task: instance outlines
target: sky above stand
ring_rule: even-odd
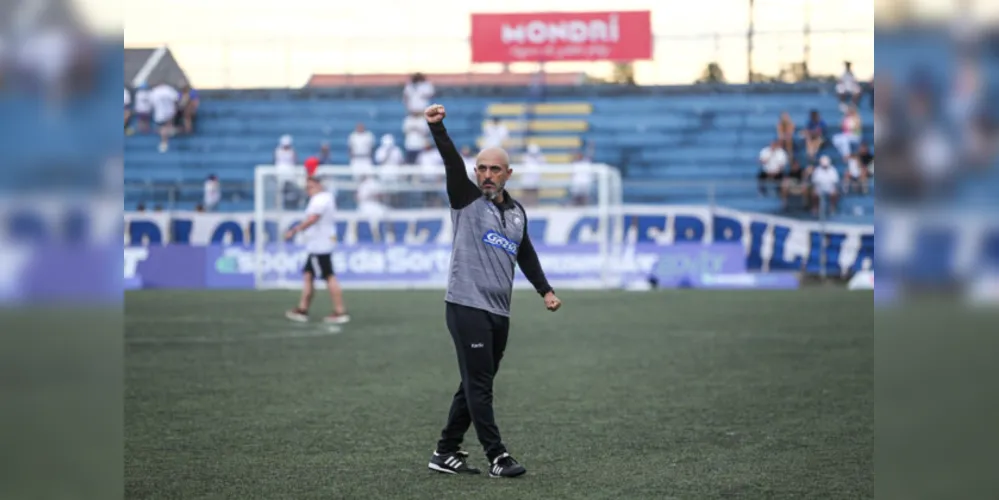
[[[337,0],[131,0],[124,5],[124,40],[126,48],[168,45],[195,85],[202,87],[301,87],[312,73],[375,73],[499,71],[498,64],[471,64],[468,43],[471,13],[491,12],[650,10],[655,35],[654,60],[636,63],[636,79],[641,83],[691,83],[708,63],[717,60],[731,81],[745,80],[747,71],[746,34],[749,22],[749,0],[575,0],[571,3],[557,0],[436,0],[432,3],[379,0],[352,2]],[[874,7],[871,0],[756,0],[753,69],[775,75],[784,64],[804,59],[806,19],[811,29],[810,68],[821,73],[840,73],[844,58],[853,61],[858,76],[867,77],[873,72],[873,35]],[[549,65],[550,71],[585,71],[598,77],[610,74],[610,63],[560,63]],[[514,70],[532,70],[536,65],[525,63],[513,65]]]

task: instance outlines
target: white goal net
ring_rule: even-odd
[[[452,230],[442,167],[430,172],[420,166],[374,167],[331,166],[319,166],[315,174],[333,194],[337,204],[335,270],[344,288],[439,288],[445,286]],[[539,175],[521,175],[521,165],[513,165],[514,173],[506,188],[527,209],[529,225],[538,222],[531,238],[536,247],[545,248],[544,226],[560,217],[589,217],[595,222],[586,227],[586,238],[593,250],[590,261],[597,257],[602,270],[600,278],[580,286],[600,287],[611,283],[611,241],[621,241],[622,224],[612,222],[621,213],[622,185],[619,170],[603,164],[545,165]],[[302,166],[290,172],[262,164],[255,169],[255,207],[253,232],[256,288],[299,288],[306,254],[298,238],[284,242],[283,233],[302,219],[307,200],[305,189],[306,172]]]

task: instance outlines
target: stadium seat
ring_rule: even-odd
[[[582,86],[578,96],[538,102],[477,96],[467,93],[439,99],[449,108],[448,128],[457,145],[480,145],[482,126],[491,117],[501,117],[512,133],[505,146],[513,150],[515,162],[523,146],[535,141],[551,163],[566,163],[582,148],[593,149],[594,160],[619,167],[625,175],[625,200],[655,203],[696,203],[708,200],[707,182],[725,181],[733,186],[715,186],[712,201],[719,206],[774,213],[781,207],[777,196],[759,197],[754,184],[759,151],[774,138],[776,122],[781,112],[789,112],[800,128],[813,108],[824,115],[832,135],[837,130],[840,114],[830,88],[810,89],[762,85],[757,92],[753,86],[734,86],[724,91],[706,91],[693,87],[665,93],[623,92],[618,95],[591,94]],[[254,166],[271,163],[278,137],[291,133],[300,158],[316,154],[322,142],[330,143],[333,163],[347,164],[346,137],[360,121],[377,136],[390,133],[402,145],[403,111],[397,95],[387,96],[361,90],[321,96],[304,95],[297,90],[204,91],[195,136],[175,136],[167,153],[157,152],[158,138],[151,134],[126,137],[126,182],[138,183],[126,200],[139,200],[154,188],[163,193],[167,186],[184,186],[173,191],[181,199],[188,199],[187,191],[198,191],[206,175],[215,174],[226,182],[252,184]],[[872,196],[851,195],[845,198],[838,218],[844,221],[868,221],[874,212]],[[242,209],[252,203],[252,192],[235,193],[244,200],[223,200],[221,210]],[[872,113],[868,106],[861,106],[864,139],[872,143]],[[829,155],[838,167],[844,168],[844,161],[830,143],[820,153]],[[798,141],[796,157],[804,163],[804,145]],[[658,187],[672,181],[675,187]]]
[[[519,116],[530,113],[536,115],[588,115],[592,113],[592,106],[589,102],[570,103],[567,102],[563,103],[542,103],[530,105],[519,103],[507,104],[509,103],[497,103],[489,105],[486,110],[487,116]]]

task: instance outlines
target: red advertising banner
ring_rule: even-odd
[[[626,61],[648,59],[652,58],[653,39],[651,25],[651,15],[649,11],[629,11],[625,12],[579,12],[472,14],[471,25],[471,50],[473,63],[488,62],[600,61]]]

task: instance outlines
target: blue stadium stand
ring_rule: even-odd
[[[817,109],[827,121],[832,135],[838,127],[840,113],[829,86],[758,85],[754,86],[641,88],[633,92],[602,93],[592,87],[569,89],[541,104],[527,103],[522,98],[466,95],[448,96],[448,89],[439,89],[439,100],[449,106],[448,128],[459,146],[479,144],[483,122],[494,115],[509,123],[512,134],[511,146],[515,151],[531,140],[539,142],[551,163],[566,163],[580,147],[593,144],[595,160],[621,167],[626,183],[625,201],[648,203],[708,203],[705,181],[743,181],[738,186],[718,184],[713,201],[720,206],[759,212],[779,212],[777,196],[759,197],[753,184],[758,167],[757,154],[773,137],[778,114],[786,110],[801,127],[811,109]],[[251,91],[203,91],[196,136],[174,138],[167,154],[156,151],[157,137],[136,135],[126,138],[126,207],[167,203],[167,196],[153,187],[172,186],[177,207],[190,209],[200,201],[201,185],[207,175],[216,173],[226,187],[251,183],[254,165],[271,163],[273,150],[281,134],[293,134],[300,158],[317,153],[322,140],[330,142],[335,163],[347,163],[345,139],[359,120],[378,136],[389,132],[401,144],[402,105],[390,88],[383,95],[359,98],[343,94],[287,90]],[[835,221],[871,223],[874,207],[873,196],[850,195],[844,199]],[[252,192],[228,189],[221,210],[249,210],[252,206]],[[872,113],[866,102],[861,106],[865,140],[871,143]],[[821,153],[844,165],[834,147],[828,142]],[[642,181],[681,182],[672,187]],[[804,154],[802,143],[796,152]]]

